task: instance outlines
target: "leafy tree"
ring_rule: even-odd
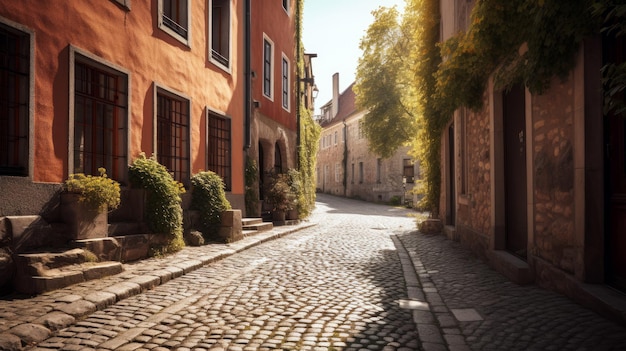
[[[414,95],[414,86],[411,81],[410,62],[407,53],[410,47],[410,36],[406,35],[399,20],[399,11],[395,8],[380,7],[373,12],[374,20],[367,31],[366,36],[360,41],[360,47],[363,52],[357,68],[355,90],[357,104],[366,111],[363,122],[363,130],[368,140],[370,150],[384,157],[389,157],[400,147],[412,139],[415,133],[416,121],[415,117],[416,109]]]
[[[407,0],[403,17],[401,19],[396,8],[381,7],[373,12],[374,19],[361,43],[363,54],[357,69],[355,89],[358,105],[367,111],[363,121],[364,132],[368,139],[370,150],[384,157],[390,157],[401,145],[411,145],[414,158],[418,158],[425,174],[424,185],[425,196],[420,206],[431,211],[435,217],[438,213],[440,181],[440,140],[441,130],[449,118],[434,100],[435,86],[436,82],[434,74],[441,60],[437,42],[439,38],[439,2],[435,0]]]

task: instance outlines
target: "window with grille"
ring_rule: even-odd
[[[272,70],[273,62],[272,58],[273,56],[273,43],[266,38],[264,39],[263,64],[263,94],[267,97],[271,99],[273,95],[272,94],[272,83],[273,81],[272,76],[273,68]]]
[[[231,174],[232,170],[231,163],[231,120],[227,118],[211,112],[208,113],[208,148],[207,152],[208,156],[208,169],[219,175],[223,180],[227,191],[232,190],[232,178]]]
[[[188,184],[190,162],[189,151],[190,147],[189,140],[189,101],[158,88],[157,95],[157,158],[158,162],[166,167],[172,174],[174,179],[184,184]]]
[[[0,24],[0,175],[23,176],[28,176],[29,125],[30,57],[30,38],[28,34]]]
[[[403,159],[403,176],[406,180],[406,183],[414,183],[414,167],[413,163],[411,159]]]
[[[189,37],[189,25],[190,15],[188,5],[188,0],[159,0],[159,27],[171,35],[172,35],[186,44]]]
[[[107,170],[107,174],[110,178],[120,181],[125,180],[127,161],[128,76],[128,75],[76,54],[74,69],[74,109],[73,172],[95,175],[99,175],[98,168],[103,167]]]
[[[289,102],[290,96],[289,91],[290,93],[289,78],[290,74],[289,69],[289,62],[285,56],[283,56],[282,61],[282,105],[284,109],[289,110],[290,106]]]
[[[211,23],[210,27],[211,31],[211,42],[210,46],[211,52],[211,60],[228,69],[230,68],[230,29],[231,25],[230,0],[209,0],[211,4]]]

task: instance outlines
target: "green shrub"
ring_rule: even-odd
[[[392,206],[397,206],[401,204],[401,197],[399,196],[392,196],[389,201],[389,204]]]
[[[251,217],[260,217],[258,202],[259,202],[259,198],[257,190],[258,186],[258,168],[257,164],[255,160],[248,156],[246,157],[245,180],[245,198],[246,216]]]
[[[232,208],[227,198],[224,190],[225,186],[222,177],[211,171],[204,171],[196,174],[191,178],[192,189],[192,197],[191,208],[200,212],[202,229],[200,228],[205,238],[216,235],[220,224],[220,216],[221,212]]]
[[[293,199],[294,204],[292,205],[292,209],[297,209],[299,214],[301,213],[303,214],[307,212],[306,205],[306,200],[304,192],[304,188],[302,180],[302,174],[298,170],[294,169],[289,169],[286,174],[286,179],[290,189]]]
[[[105,168],[99,168],[100,176],[85,175],[84,173],[70,174],[68,179],[64,183],[63,190],[68,192],[80,194],[79,201],[83,202],[87,206],[101,210],[111,210],[117,208],[120,203],[120,188],[119,183],[107,177]]]
[[[170,236],[166,247],[155,250],[164,254],[178,251],[184,247],[183,232],[183,213],[181,205],[182,201],[181,196],[185,191],[183,185],[179,182],[175,181],[165,166],[158,163],[154,156],[148,158],[142,152],[129,168],[129,176],[131,184],[136,187],[146,189],[147,194],[146,215],[146,219],[151,230],[157,233],[164,233]]]

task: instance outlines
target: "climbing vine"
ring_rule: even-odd
[[[527,0],[513,1],[484,0],[476,2],[471,14],[471,24],[466,32],[460,32],[440,45],[442,54],[445,59],[435,73],[437,80],[437,102],[451,114],[457,107],[464,106],[479,110],[482,106],[482,95],[486,87],[487,80],[493,75],[496,89],[506,89],[516,84],[522,83],[534,94],[541,94],[548,88],[553,77],[566,78],[575,65],[576,52],[584,38],[599,32],[603,19],[600,3],[610,7],[611,0],[596,1],[594,7],[589,0],[560,1],[556,0]]]
[[[300,180],[302,185],[301,192],[298,196],[298,211],[301,218],[308,216],[312,211],[315,205],[316,195],[316,158],[321,132],[321,128],[313,119],[312,111],[307,108],[300,97],[300,84],[299,82],[298,95],[298,110],[300,142],[298,146],[298,171],[300,175]],[[304,48],[302,42],[302,32],[304,0],[298,0],[296,12],[297,63],[298,77],[304,76]]]

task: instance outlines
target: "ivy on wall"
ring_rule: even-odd
[[[312,113],[305,105],[298,93],[298,110],[300,143],[298,147],[298,171],[300,175],[302,187],[301,188],[302,193],[298,197],[298,211],[301,218],[309,215],[312,211],[314,207],[316,198],[316,157],[319,145],[319,141],[321,133],[321,127],[314,121]],[[297,0],[296,16],[297,60],[298,77],[304,76],[304,48],[302,44],[302,29],[304,0]]]

